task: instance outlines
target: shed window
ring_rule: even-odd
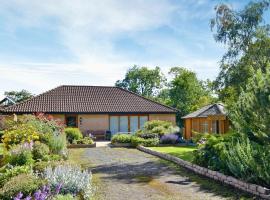
[[[208,122],[207,121],[203,121],[201,124],[201,129],[202,133],[208,133],[209,131],[208,126]]]

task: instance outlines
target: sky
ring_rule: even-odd
[[[215,42],[209,25],[211,17],[215,17],[214,6],[223,1],[213,0],[134,0],[130,1],[124,0],[78,0],[9,0],[0,2],[0,98],[5,91],[26,89],[35,95],[60,85],[68,84],[83,85],[113,85],[118,79],[123,79],[127,69],[135,65],[152,67],[159,66],[165,75],[171,67],[179,66],[194,70],[200,79],[213,79],[217,76],[219,69],[219,62],[225,50],[224,46]],[[235,8],[240,7],[249,1],[225,1]]]

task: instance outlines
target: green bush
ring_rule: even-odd
[[[9,168],[5,168],[0,174],[0,187],[1,187],[8,181],[13,177],[23,173],[27,174],[31,172],[31,167],[29,166],[17,166],[15,167]]]
[[[52,153],[58,154],[62,154],[66,149],[66,138],[65,134],[61,134],[59,135],[55,135],[49,139],[49,141],[48,145]]]
[[[42,173],[45,169],[47,167],[52,167],[54,169],[56,166],[61,165],[69,164],[70,166],[70,163],[66,161],[39,161],[41,162],[36,162],[33,166],[33,171],[35,172]]]
[[[111,142],[112,144],[117,143],[131,143],[131,135],[129,134],[115,134],[112,138]]]
[[[35,142],[33,146],[32,155],[33,153],[33,158],[36,160],[40,159],[41,160],[49,154],[49,147],[45,144],[39,142]]]
[[[155,133],[150,133],[138,132],[134,134],[137,136],[145,139],[158,138],[159,136],[159,134]]]
[[[132,146],[137,147],[135,146],[141,145],[146,147],[153,146],[157,146],[159,143],[159,138],[155,138],[145,139],[140,137],[134,136],[131,137],[131,142]]]
[[[179,132],[180,131],[178,127],[174,127],[172,123],[168,121],[154,120],[145,122],[143,132],[146,133],[154,133],[159,135],[160,137],[164,135],[165,134],[175,133],[175,134]]]
[[[20,175],[13,177],[7,182],[4,185],[0,190],[0,199],[7,200],[9,200],[16,196],[19,192],[22,192],[24,194],[30,194],[38,189],[43,185],[44,181],[41,180],[34,176],[30,174],[20,174]]]
[[[88,137],[84,137],[84,138],[76,140],[73,141],[74,144],[93,144],[94,142],[92,138]]]
[[[66,137],[68,141],[68,142],[72,144],[74,140],[79,140],[83,138],[83,136],[81,132],[78,128],[65,128],[65,131],[64,129],[66,136]]]
[[[34,162],[33,157],[31,150],[31,144],[28,144],[24,143],[26,144],[21,144],[13,147],[8,153],[9,154],[5,155],[5,158],[8,163],[14,166],[19,166],[32,164]]]
[[[58,154],[52,154],[44,156],[42,160],[47,162],[50,161],[59,161],[63,159],[63,156]]]

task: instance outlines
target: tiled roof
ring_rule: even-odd
[[[33,113],[37,112],[52,113],[175,113],[178,111],[176,109],[166,106],[148,99],[126,90],[116,87],[90,86],[74,86],[64,85],[56,88],[32,98],[24,102],[7,107],[4,112],[13,113]]]
[[[215,103],[217,104],[213,104],[205,106],[198,110],[187,115],[181,118],[183,119],[188,118],[203,117],[207,117],[213,115],[226,115],[226,112],[223,104],[219,103]]]

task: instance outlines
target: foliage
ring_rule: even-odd
[[[22,90],[20,91],[7,91],[3,94],[6,96],[10,97],[17,103],[24,101],[33,97],[33,94],[32,94],[26,90]]]
[[[19,124],[17,125],[12,127],[4,131],[4,133],[2,141],[5,145],[6,148],[10,148],[12,145],[28,142],[39,140],[39,134],[35,128],[31,125],[27,124]]]
[[[20,144],[16,146],[15,146],[10,150],[6,156],[6,160],[7,160],[9,164],[16,166],[19,165],[19,166],[32,164],[34,162],[32,152],[32,144],[26,143],[22,144]]]
[[[220,99],[229,105],[237,100],[242,88],[244,89],[249,78],[253,76],[254,71],[258,69],[264,71],[266,64],[270,60],[269,55],[269,46],[270,42],[269,33],[269,24],[264,24],[265,20],[263,19],[264,13],[269,10],[270,2],[269,0],[263,0],[249,3],[243,10],[238,11],[225,4],[219,4],[216,8],[216,17],[212,19],[211,26],[212,30],[214,29],[216,33],[215,38],[217,42],[224,43],[229,48],[223,57],[221,64],[221,70],[215,84],[219,94]]]
[[[34,163],[33,167],[33,171],[39,173],[43,173],[46,168],[49,167],[53,168],[53,170],[56,166],[69,164],[70,166],[70,163],[66,161],[48,160],[50,161],[41,161]]]
[[[204,106],[213,102],[213,98],[207,88],[208,84],[198,79],[195,72],[190,71],[184,68],[175,67],[170,70],[170,74],[173,75],[172,81],[169,84],[170,91],[169,92],[170,105],[175,108],[179,109],[178,118],[178,122],[183,121],[179,118]]]
[[[230,116],[235,127],[238,131],[247,134],[250,139],[263,144],[263,143],[270,144],[270,117],[269,119],[270,111],[270,98],[269,100],[270,92],[270,61],[269,64],[269,68],[264,74],[259,69],[252,79],[250,79],[245,91],[240,94],[239,99],[233,106],[230,110]]]
[[[47,155],[48,157],[49,152],[49,148],[46,144],[38,142],[35,142],[33,146],[32,155],[33,153],[33,158],[36,160],[40,159],[41,160],[45,158]]]
[[[76,144],[93,144],[94,142],[92,138],[87,136],[88,137],[83,137],[82,139],[74,140],[73,143]]]
[[[59,154],[63,154],[63,153],[66,149],[66,138],[65,134],[60,134],[62,135],[55,135],[49,139],[48,144],[49,147],[52,153]]]
[[[63,194],[68,194],[68,193],[76,195],[80,193],[82,193],[85,199],[89,198],[91,193],[91,182],[92,175],[86,171],[81,171],[80,167],[68,165],[61,165],[54,168],[54,169],[51,167],[47,167],[44,172],[43,177],[47,180],[49,185],[53,188],[56,188],[59,183],[61,183],[62,184],[60,193]]]
[[[174,127],[172,123],[168,121],[154,120],[150,121],[147,121],[144,125],[143,133],[154,133],[159,135],[160,136],[165,135],[163,134],[176,133],[180,132],[178,127]]]
[[[30,174],[18,174],[20,175],[11,178],[0,190],[0,198],[4,200],[9,200],[13,197],[14,197],[19,193],[21,192],[25,194],[29,194],[35,191],[39,188],[40,188],[43,183],[43,181],[34,176]]]
[[[199,145],[199,146],[198,150],[194,151],[194,158],[193,162],[201,166],[214,170],[220,171],[225,173],[229,173],[227,169],[226,164],[223,159],[224,143],[226,143],[228,139],[229,141],[230,139],[230,135],[229,133],[225,136],[209,134],[205,134],[206,142],[203,144]]]
[[[141,145],[146,147],[151,146],[157,146],[159,143],[159,138],[155,138],[145,139],[140,137],[134,136],[131,137],[131,142],[132,146],[137,147],[135,146]]]
[[[55,191],[52,192],[50,187],[47,185],[42,186],[42,188],[37,190],[32,194],[34,195],[28,194],[23,194],[22,192],[18,193],[14,200],[42,200],[51,199],[58,194],[61,189],[61,184],[58,184],[58,185],[55,190]],[[26,196],[26,198],[23,197]]]
[[[30,173],[31,171],[31,170],[30,166],[16,166],[14,167],[10,167],[12,168],[5,167],[4,172],[3,170],[0,174],[0,187],[1,187],[8,181],[13,177],[23,173],[26,174]]]
[[[131,143],[131,135],[129,134],[117,134],[113,135],[111,142],[112,144],[117,143]]]
[[[160,143],[165,144],[176,144],[178,142],[179,138],[179,136],[175,134],[165,134],[167,135],[163,135],[160,140]]]
[[[68,141],[69,143],[73,143],[74,140],[79,140],[83,138],[83,136],[81,132],[78,128],[65,128],[65,130],[64,130]]]
[[[136,132],[135,135],[142,138],[146,139],[159,138],[159,134],[155,133],[148,133],[140,132]]]
[[[158,66],[154,69],[149,69],[146,67],[139,67],[135,65],[127,71],[127,72],[124,79],[122,80],[118,80],[115,85],[117,86],[147,97],[152,97],[156,95],[157,90],[161,89],[165,80],[164,76],[161,72],[160,68]]]

